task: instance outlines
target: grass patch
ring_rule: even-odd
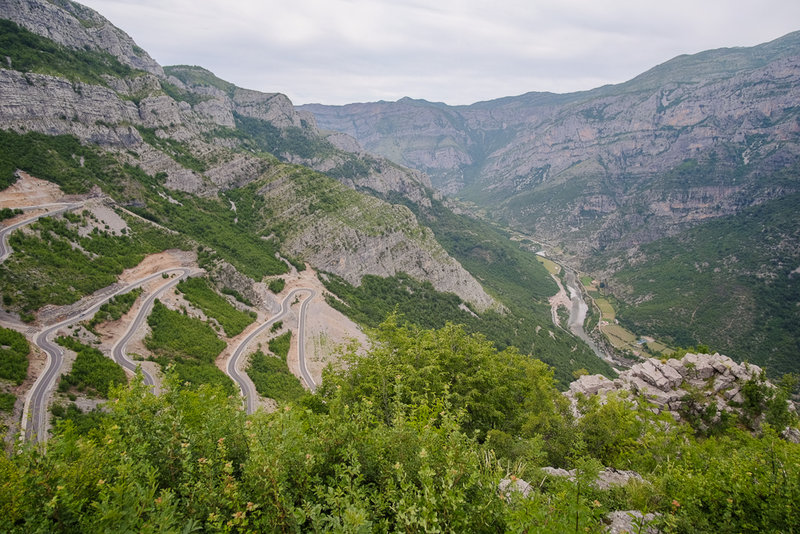
[[[549,273],[556,276],[560,273],[561,269],[559,265],[554,262],[553,261],[539,255],[536,255],[536,259],[546,268]]]
[[[81,343],[73,338],[62,336],[55,340],[61,345],[77,353],[76,359],[69,374],[62,376],[57,389],[63,393],[73,388],[93,396],[107,398],[110,387],[115,384],[122,384],[127,383],[127,377],[123,369],[114,361],[106,357],[97,349]]]
[[[234,307],[224,298],[215,292],[205,278],[189,278],[177,284],[177,289],[184,294],[187,300],[203,311],[206,316],[214,318],[222,327],[227,337],[232,337],[237,335],[253,322],[256,316],[255,312],[243,312]]]
[[[594,301],[597,306],[600,310],[603,320],[613,323],[616,318],[616,314],[613,306],[610,301],[606,299],[601,297],[597,297],[593,296]]]
[[[18,385],[22,384],[27,376],[28,366],[28,356],[30,352],[30,346],[27,340],[23,334],[15,330],[0,327],[0,379],[8,380]]]

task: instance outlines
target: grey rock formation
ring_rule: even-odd
[[[133,68],[143,70],[159,76],[164,76],[163,69],[124,32],[114,26],[97,12],[80,4],[66,1],[57,3],[38,0],[0,0],[0,16],[11,20],[33,32],[46,37],[60,44],[76,49],[87,48],[106,52],[117,58],[120,62]]]
[[[512,475],[511,477],[502,479],[498,486],[499,493],[507,499],[509,499],[512,493],[518,493],[525,497],[529,495],[533,488],[530,484],[523,480]]]
[[[685,405],[689,389],[699,393],[705,399],[696,409],[701,409],[710,404],[715,405],[718,411],[741,412],[739,407],[744,400],[740,389],[746,382],[761,375],[761,367],[749,364],[739,364],[726,356],[718,354],[711,355],[688,353],[681,359],[660,360],[652,358],[637,364],[622,373],[613,381],[601,375],[586,375],[571,383],[565,395],[572,401],[575,415],[579,415],[577,408],[577,398],[595,395],[604,396],[612,392],[624,391],[644,396],[652,405],[656,414],[665,411],[670,413],[680,421],[679,409],[690,407]],[[797,410],[794,403],[788,401],[788,409],[793,412]],[[767,382],[768,387],[773,387]]]
[[[627,511],[616,511],[609,513],[606,519],[609,524],[605,531],[610,534],[631,534],[635,533],[642,534],[657,534],[662,531],[656,526],[652,525],[658,518],[660,514],[648,513],[644,515],[641,511],[633,510]]]
[[[599,490],[607,490],[614,486],[624,486],[634,480],[645,484],[645,480],[637,472],[626,470],[620,470],[613,468],[607,467],[598,473],[597,478],[593,481],[592,485]],[[566,478],[570,480],[575,480],[576,471],[550,467],[544,467],[540,470],[549,476],[553,477]]]

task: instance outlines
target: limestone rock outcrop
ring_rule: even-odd
[[[163,68],[142,49],[124,32],[116,27],[94,10],[73,2],[49,2],[38,0],[0,0],[0,12],[4,18],[11,20],[35,33],[48,38],[60,44],[76,49],[83,49],[87,48],[106,52],[117,58],[120,62],[133,68],[143,70],[159,76],[164,76]]]
[[[635,365],[619,374],[618,378],[611,380],[601,375],[586,375],[571,383],[569,389],[565,394],[572,402],[577,415],[577,400],[579,396],[605,395],[612,392],[624,391],[643,396],[650,402],[656,412],[670,412],[676,419],[681,420],[680,410],[688,407],[688,398],[692,392],[701,395],[701,406],[715,405],[718,411],[739,412],[744,399],[741,390],[745,383],[762,375],[761,367],[749,364],[739,364],[728,357],[717,353],[713,355],[688,353],[681,359],[670,359],[662,360],[651,358]],[[792,402],[788,401],[790,411],[797,410]],[[768,387],[773,387],[767,382]]]

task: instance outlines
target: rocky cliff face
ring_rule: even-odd
[[[0,17],[11,20],[37,34],[74,49],[92,49],[109,53],[122,63],[136,69],[142,70],[158,76],[164,76],[163,68],[132,40],[126,33],[112,25],[109,21],[93,10],[75,2],[67,0],[59,2],[50,2],[38,0],[0,0]]]
[[[315,105],[301,107],[315,113],[320,127],[349,133],[369,150],[431,174],[435,187],[460,196],[490,210],[492,215],[583,256],[607,247],[626,248],[670,234],[704,219],[724,215],[798,189],[798,181],[773,180],[773,174],[800,160],[800,35],[796,33],[751,49],[726,49],[676,58],[624,84],[566,95],[535,93],[459,107],[409,100],[332,107]]]
[[[6,17],[33,32],[70,48],[108,53],[135,70],[131,76],[103,75],[103,85],[79,82],[67,72],[57,76],[14,70],[13,60],[7,69],[0,69],[0,120],[3,128],[50,135],[69,134],[88,144],[99,145],[122,162],[141,167],[149,175],[166,175],[166,187],[200,195],[215,196],[218,191],[247,184],[270,172],[283,172],[275,161],[255,155],[246,135],[232,134],[244,117],[289,148],[278,157],[332,174],[350,187],[387,196],[398,193],[419,202],[428,201],[430,184],[424,175],[366,155],[355,141],[334,135],[335,145],[325,140],[308,113],[298,112],[285,95],[241,89],[198,67],[161,68],[123,32],[90,9],[69,1],[53,3],[42,0],[0,0],[0,17]],[[334,272],[356,284],[364,274],[386,275],[402,271],[431,282],[438,290],[451,291],[483,310],[494,302],[479,285],[421,226],[409,211],[353,191],[353,202],[339,208],[343,211],[368,206],[371,213],[387,212],[389,216],[373,218],[378,228],[366,228],[359,214],[327,213],[323,216],[304,212],[285,248],[320,268]],[[311,204],[316,193],[312,190],[298,191],[295,183],[285,182],[299,204]],[[307,153],[307,146],[322,148],[298,157],[291,142]]]

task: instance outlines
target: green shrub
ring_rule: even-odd
[[[16,400],[16,396],[13,393],[0,392],[0,412],[12,413]]]
[[[290,349],[291,335],[291,331],[287,331],[286,333],[271,339],[268,343],[269,350],[281,359],[286,361]]]
[[[279,294],[284,288],[286,283],[283,278],[275,278],[270,280],[268,284],[268,289],[275,294]]]

